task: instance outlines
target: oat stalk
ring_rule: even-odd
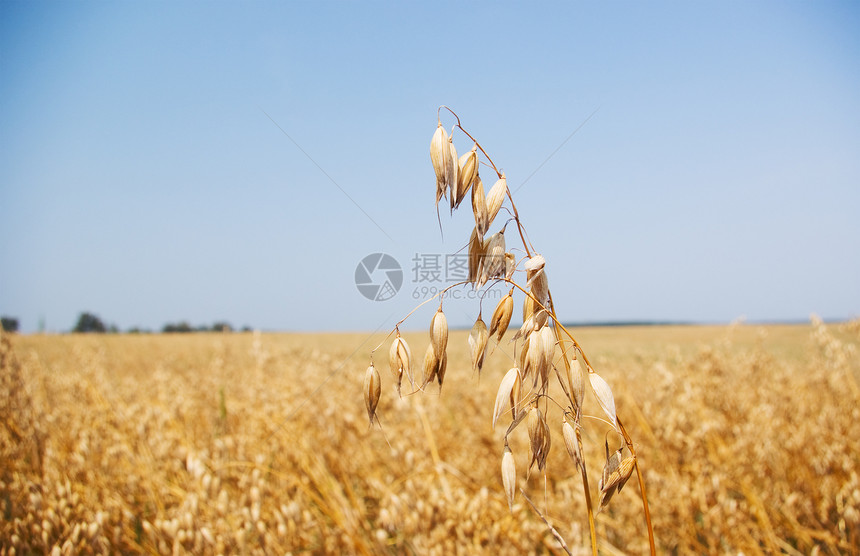
[[[468,241],[468,280],[448,286],[418,305],[394,326],[394,330],[371,352],[371,374],[373,354],[396,332],[390,358],[399,393],[401,375],[412,366],[408,347],[399,335],[399,327],[421,307],[439,297],[439,306],[430,324],[430,341],[424,357],[423,380],[411,381],[413,394],[423,391],[427,384],[437,381],[441,390],[447,367],[447,321],[443,309],[445,294],[452,288],[470,284],[479,291],[482,304],[486,291],[498,284],[507,284],[511,289],[496,307],[488,324],[482,321],[480,309],[469,339],[472,369],[480,371],[484,358],[493,355],[485,352],[488,339],[494,339],[494,349],[501,346],[513,313],[513,293],[519,290],[524,296],[522,326],[509,334],[515,356],[519,345],[519,356],[501,381],[492,412],[491,425],[510,414],[510,423],[505,434],[501,473],[509,507],[512,511],[517,477],[508,438],[523,422],[527,422],[531,463],[525,473],[527,478],[534,464],[546,479],[548,455],[551,448],[550,410],[561,412],[566,446],[581,477],[585,499],[592,555],[598,555],[596,516],[622,488],[635,469],[640,487],[651,554],[657,553],[644,482],[632,440],[617,415],[615,398],[609,383],[597,373],[582,346],[558,318],[547,278],[546,261],[530,241],[505,176],[479,141],[463,127],[459,116],[447,106],[440,106],[437,112],[437,128],[430,145],[431,160],[436,176],[436,212],[441,199],[448,198],[452,214],[470,194],[475,226]],[[611,453],[606,441],[606,462],[598,485],[599,507],[595,509],[589,484],[588,469],[581,448],[582,416],[607,423],[624,442],[623,447]],[[368,374],[365,390],[371,424],[376,410],[378,382],[376,375]],[[511,220],[515,225],[525,256],[519,261],[509,250],[505,232]],[[602,411],[599,416],[585,415],[582,408],[586,384]],[[563,538],[520,488],[521,493],[566,552],[571,554]],[[486,194],[480,175],[481,165],[492,168],[498,179]],[[458,157],[454,141],[455,132],[462,133],[471,141],[471,149]],[[440,120],[443,108],[457,120],[448,135]],[[557,399],[550,393],[550,374],[554,373],[565,396]],[[502,207],[510,216],[494,234],[489,231]],[[438,469],[440,462],[428,424],[421,413],[433,457]],[[556,366],[556,355],[560,351],[563,367]],[[524,271],[525,283],[515,274]],[[621,458],[625,446],[631,455]]]

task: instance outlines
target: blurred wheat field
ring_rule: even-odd
[[[519,498],[510,513],[498,472],[504,430],[493,430],[490,421],[498,380],[511,364],[502,352],[487,358],[482,377],[472,376],[465,331],[452,332],[445,387],[400,400],[381,357],[383,396],[378,410],[384,429],[369,428],[361,388],[368,353],[383,337],[358,334],[257,334],[2,336],[0,355],[0,512],[0,553],[105,554],[109,553],[282,554],[499,554],[562,553],[540,518]],[[686,554],[860,554],[860,321],[827,326],[815,320],[807,326],[665,326],[573,329],[597,369],[613,386],[620,415],[635,440],[648,491],[659,553]],[[566,540],[573,554],[590,553],[582,487],[555,428],[546,479],[536,473],[520,484]],[[596,520],[600,549],[603,554],[647,554],[648,544],[635,477]],[[416,350],[427,345],[427,333],[403,334]],[[589,468],[600,477],[601,453],[585,453]],[[527,450],[515,450],[517,469],[527,468]],[[594,399],[586,400],[586,412],[597,413]],[[602,446],[603,437],[590,439],[586,446]]]

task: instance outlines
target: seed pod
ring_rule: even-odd
[[[516,418],[516,409],[520,402],[521,388],[522,382],[518,368],[512,367],[504,376],[500,384],[495,401],[494,408],[492,425],[494,429],[499,417],[510,407],[513,418]]]
[[[528,352],[528,359],[529,371],[535,374],[533,386],[536,388],[539,382],[543,388],[546,383],[546,378],[548,375],[548,370],[546,365],[545,346],[542,337],[541,330],[532,332],[528,336],[529,343]]]
[[[475,180],[478,172],[477,145],[476,143],[469,152],[460,157],[458,167],[458,178],[456,191],[457,191],[454,207],[456,209],[465,197]]]
[[[617,431],[616,412],[616,408],[613,394],[607,382],[590,368],[588,368],[590,383],[593,391],[597,399],[599,404],[608,417],[611,424]]]
[[[562,427],[563,431],[563,436],[566,448],[575,465],[578,470],[581,470],[583,465],[582,457],[578,433],[570,423],[567,417],[567,411],[563,416],[563,423]]]
[[[439,362],[439,364],[436,370],[436,378],[439,385],[440,391],[441,389],[446,372],[447,368],[447,352],[443,352],[442,356]]]
[[[504,334],[508,327],[512,315],[513,307],[512,289],[507,296],[500,300],[491,318],[489,334],[491,336],[497,333],[497,342],[500,342]]]
[[[482,278],[487,280],[504,276],[505,272],[505,240],[503,230],[489,237],[487,244],[486,254],[482,271]]]
[[[499,211],[504,201],[507,191],[506,178],[504,172],[500,178],[492,187],[487,195],[486,203],[488,215],[488,227],[491,225]]]
[[[551,326],[545,325],[539,330],[540,338],[540,342],[542,345],[542,350],[543,361],[540,368],[540,381],[544,390],[548,385],[549,372],[552,367],[556,345],[556,341],[555,334]]]
[[[513,507],[512,507],[516,489],[516,474],[514,458],[506,440],[501,466],[502,480],[510,511],[513,512]]]
[[[389,353],[389,361],[391,370],[395,377],[397,391],[400,395],[401,384],[404,373],[414,387],[414,381],[411,368],[411,351],[407,343],[398,333],[396,338],[392,343]]]
[[[485,282],[481,280],[483,260],[485,255],[484,246],[484,242],[476,227],[474,228],[470,237],[468,251],[468,280],[474,284],[475,289],[481,288]]]
[[[371,426],[375,416],[376,409],[381,395],[381,383],[379,375],[372,363],[366,370],[364,384],[364,396],[370,422]]]
[[[438,358],[441,359],[447,348],[448,336],[448,329],[447,320],[441,308],[441,306],[434,315],[431,321],[430,334],[430,340]]]
[[[524,296],[523,309],[523,321],[524,323],[533,315],[536,308],[536,305],[533,298],[529,295]]]
[[[520,352],[519,363],[522,373],[523,381],[527,380],[532,369],[530,356],[529,354],[532,334],[527,334],[524,339],[522,348]]]
[[[480,237],[484,236],[488,230],[489,224],[489,217],[486,203],[486,199],[483,184],[480,176],[476,174],[471,194],[473,213],[476,225],[477,232]]]
[[[548,283],[544,269],[545,261],[541,255],[533,255],[525,264],[527,282],[535,299],[542,305],[546,306],[548,302]]]
[[[600,495],[599,506],[597,512],[598,514],[606,507],[613,496],[616,492],[620,492],[623,487],[632,474],[635,462],[635,457],[630,456],[622,460],[621,455],[623,448],[619,449],[610,456],[608,453],[608,444],[606,445],[607,459],[599,485]]]
[[[448,138],[448,143],[449,155],[452,162],[453,172],[449,175],[448,188],[451,212],[453,212],[455,205],[457,194],[459,166],[457,152],[453,142],[453,129],[451,134]]]
[[[446,195],[450,176],[453,172],[453,162],[450,157],[450,152],[448,148],[448,136],[440,121],[432,138],[430,148],[431,161],[436,175],[436,205],[438,206],[439,200]]]
[[[421,388],[423,389],[427,384],[435,380],[440,361],[440,359],[431,343],[426,350],[423,362],[423,379]]]
[[[529,411],[528,416],[528,427],[532,459],[528,470],[537,462],[539,471],[544,470],[551,443],[550,431],[542,413],[535,403]]]
[[[574,356],[570,363],[570,370],[569,383],[571,391],[573,406],[577,416],[577,420],[581,411],[584,395],[584,384],[582,376],[582,366],[579,359],[576,356],[576,350],[574,350]]]
[[[488,330],[480,314],[473,326],[468,340],[470,349],[473,371],[481,371],[486,351],[485,352],[489,337]]]

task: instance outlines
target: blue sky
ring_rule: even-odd
[[[439,104],[451,106],[505,172],[532,242],[545,257],[555,302],[564,320],[675,320],[707,322],[853,317],[860,314],[860,9],[854,2],[760,2],[557,3],[213,2],[0,2],[0,314],[19,318],[23,330],[69,330],[82,310],[125,329],[134,326],[157,329],[167,322],[211,323],[218,320],[270,330],[370,330],[391,325],[422,298],[421,288],[441,285],[413,280],[414,256],[453,253],[465,245],[472,225],[467,203],[452,217],[442,212],[444,239],[438,234],[429,148]],[[355,266],[366,254],[389,252],[405,269],[402,290],[389,301],[368,301],[354,287]],[[477,310],[474,302],[450,300],[452,325],[470,325]],[[410,324],[424,329],[433,310],[429,305]],[[461,153],[471,146],[463,135],[454,136]]]

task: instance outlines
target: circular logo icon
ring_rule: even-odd
[[[381,253],[373,253],[363,258],[358,264],[355,271],[355,284],[360,293],[365,297],[374,301],[385,301],[395,296],[403,284],[403,271],[395,258],[387,254]]]

